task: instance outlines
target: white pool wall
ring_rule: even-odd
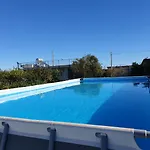
[[[74,80],[69,80],[65,81],[52,83],[44,84],[37,85],[24,87],[10,89],[0,90],[0,96],[3,95],[7,95],[21,92],[25,92],[29,91],[42,89],[45,88],[51,88],[51,90],[54,90],[63,88],[75,85],[79,85],[80,83],[80,79],[72,79]]]
[[[43,121],[39,121],[24,119],[17,119],[5,117],[0,117],[0,132],[4,132],[3,131],[2,121],[8,124],[10,128],[9,134],[12,134],[22,136],[49,140],[50,133],[47,130],[47,128],[51,128],[56,129],[56,141],[70,143],[89,146],[98,147],[100,147],[100,138],[96,137],[94,133],[103,133],[107,134],[108,138],[108,149],[123,150],[140,150],[140,149],[137,145],[134,138],[134,129],[128,128],[122,128],[105,126],[101,126],[82,124],[65,123],[61,122]]]

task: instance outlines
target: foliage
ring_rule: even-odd
[[[111,77],[111,69],[107,69],[103,70],[102,76],[105,77]]]
[[[135,63],[137,62],[132,63],[131,71],[131,75],[135,75],[133,76],[140,75],[150,75],[150,59],[145,58],[145,60],[144,58],[141,64]]]
[[[93,55],[87,55],[79,59],[75,59],[77,60],[73,62],[72,66],[72,70],[75,78],[86,77],[98,77],[102,75],[102,69],[101,65],[98,61],[97,57],[96,57]]]
[[[103,71],[103,77],[111,77],[112,76],[113,77],[126,76],[128,72],[124,69],[119,66],[120,67],[112,68],[112,71],[110,67],[109,69]]]
[[[54,82],[59,81],[60,71],[56,69],[55,69],[51,72],[52,78],[51,82]]]
[[[143,63],[141,63],[143,74],[144,75],[150,75],[150,59],[146,58],[141,62]]]
[[[127,71],[124,69],[120,67],[121,68],[113,68],[112,71],[112,77],[126,76],[127,75]]]
[[[137,64],[139,63],[133,62],[131,68],[131,75],[134,76],[138,75],[136,76],[141,75],[142,75],[142,69],[141,65]]]
[[[59,81],[59,77],[60,75],[58,70],[53,70],[46,68],[36,68],[38,69],[26,70],[27,71],[20,70],[4,71],[0,71],[0,89],[5,89],[19,87],[27,86],[32,85],[48,83],[53,82]]]

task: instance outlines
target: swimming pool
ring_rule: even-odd
[[[6,95],[0,95],[0,116],[5,116],[12,117],[33,119],[40,120],[46,120],[67,122],[78,123],[82,123],[98,125],[103,125],[125,127],[132,127],[142,129],[150,129],[150,123],[147,127],[149,121],[150,115],[149,109],[150,103],[150,95],[149,90],[146,86],[147,78],[137,78],[133,80],[129,80],[132,78],[115,78],[111,79],[107,78],[107,80],[93,79],[86,79],[80,84],[71,85],[70,87],[65,86],[53,89],[52,91],[53,87],[49,87],[37,89],[29,91],[13,93]]]
[[[147,77],[131,77],[129,78],[108,78],[84,79],[80,84],[78,80],[73,84],[69,86],[65,85],[66,86],[59,85],[52,90],[52,87],[47,86],[44,88],[37,89],[24,92],[25,91],[15,93],[5,94],[1,94],[0,99],[0,116],[4,116],[20,118],[25,118],[39,120],[45,120],[65,122],[78,123],[98,125],[102,125],[122,127],[142,129],[146,130],[150,130],[150,113],[149,109],[150,105],[150,93],[148,81]],[[144,145],[150,144],[145,142]]]

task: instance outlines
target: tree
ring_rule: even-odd
[[[133,62],[131,68],[131,75],[133,76],[137,76],[140,75],[138,76],[142,75],[142,69],[141,65],[137,64],[139,63]]]
[[[146,58],[142,61],[141,65],[143,69],[143,75],[150,75],[150,59]]]
[[[87,55],[79,59],[77,59],[73,62],[72,67],[73,73],[75,78],[88,77],[98,77],[102,75],[102,67],[100,63],[98,62],[98,58],[93,55],[89,55],[91,54]]]

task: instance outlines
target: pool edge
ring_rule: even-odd
[[[95,147],[99,147],[100,145],[100,140],[98,136],[97,135],[102,133],[107,135],[109,139],[108,148],[117,150],[121,149],[123,150],[128,149],[132,150],[134,149],[138,150],[139,149],[135,141],[134,136],[134,129],[130,128],[125,128],[106,126],[101,126],[84,124],[68,123],[62,122],[46,121],[34,120],[24,119],[5,117],[0,117],[0,131],[1,133],[3,129],[3,127],[1,123],[4,122],[8,124],[10,128],[9,134],[28,137],[41,139],[48,140],[49,138],[49,132],[47,132],[47,128],[56,129],[57,134],[56,135],[56,141],[61,142],[76,144],[90,146]]]

